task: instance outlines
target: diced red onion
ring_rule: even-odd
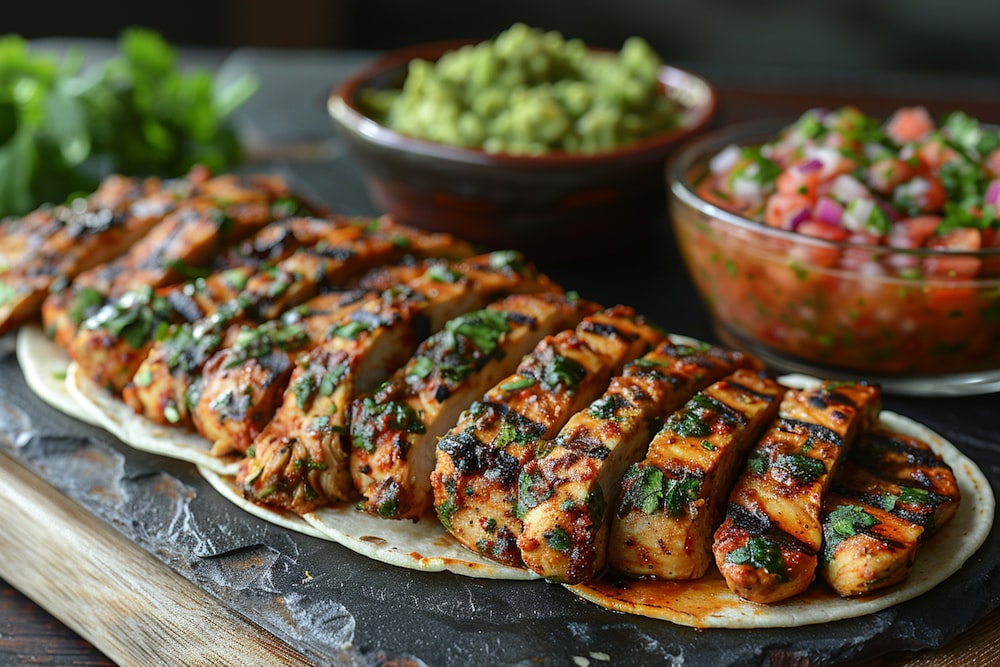
[[[808,208],[804,208],[788,218],[787,228],[792,231],[797,231],[802,222],[811,218],[812,211]]]
[[[824,166],[824,164],[820,159],[813,158],[796,166],[797,170],[802,173],[808,173],[821,170]]]
[[[813,211],[813,216],[816,220],[833,225],[840,225],[844,210],[842,206],[832,199],[824,196],[825,197],[819,197]]]
[[[1000,179],[995,179],[989,183],[986,189],[984,197],[984,205],[1000,206]]]

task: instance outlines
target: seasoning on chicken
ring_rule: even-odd
[[[751,450],[743,470],[730,494],[726,517],[715,534],[713,549],[717,566],[734,593],[752,602],[769,603],[785,599],[804,591],[814,579],[822,541],[821,515],[823,498],[838,467],[861,432],[870,429],[876,421],[881,407],[881,394],[877,387],[861,383],[827,381],[811,389],[788,392],[782,402],[777,419]]]
[[[252,446],[236,480],[247,498],[302,514],[330,501],[343,500],[355,495],[350,475],[350,436],[352,402],[360,395],[371,391],[410,359],[422,339],[462,313],[477,309],[506,294],[562,290],[525,261],[520,252],[500,251],[447,265],[435,265],[413,281],[386,291],[382,298],[387,304],[373,310],[370,319],[344,323],[353,330],[353,336],[333,336],[298,359],[280,408]],[[405,431],[419,428],[412,411],[400,410],[394,413],[398,427]],[[422,321],[420,337],[413,334],[416,321]]]
[[[436,511],[443,525],[465,546],[492,559],[512,566],[522,563],[517,543],[523,512],[545,498],[536,491],[531,479],[520,475],[522,467],[534,456],[535,448],[556,435],[570,417],[597,399],[627,362],[646,353],[663,338],[661,332],[628,307],[619,305],[587,317],[577,327],[543,339],[520,363],[516,372],[492,388],[461,415],[459,422],[438,443],[435,468],[431,478]]]
[[[386,518],[419,519],[431,506],[430,476],[433,468],[437,439],[455,424],[462,410],[496,383],[514,371],[520,360],[544,337],[576,325],[582,317],[597,311],[598,305],[569,296],[546,293],[511,296],[447,322],[445,329],[423,342],[412,359],[374,392],[358,398],[354,403],[351,427],[351,469],[356,489],[365,496],[359,508]]]
[[[449,256],[466,254],[469,246],[445,234],[430,234],[399,225],[388,219],[341,219],[330,225],[327,233],[309,245],[297,246],[294,251],[262,271],[240,268],[220,271],[206,279],[199,279],[154,292],[149,287],[129,292],[102,307],[98,313],[84,322],[70,346],[70,353],[84,375],[114,393],[122,393],[154,347],[172,346],[169,356],[177,367],[200,366],[224,341],[223,333],[231,328],[235,332],[241,324],[262,322],[279,316],[287,308],[297,305],[318,291],[341,285],[370,269],[412,254],[418,256]],[[161,414],[165,406],[152,403],[150,415]]]
[[[42,304],[41,312],[44,332],[60,346],[68,347],[82,321],[96,313],[108,300],[119,297],[127,291],[144,287],[158,288],[205,276],[215,271],[249,265],[253,246],[241,243],[246,237],[274,224],[275,220],[288,220],[290,216],[317,213],[288,192],[281,181],[271,178],[240,179],[227,175],[218,176],[199,186],[192,197],[178,201],[171,197],[169,204],[173,209],[144,236],[115,258],[84,271],[71,280],[64,278],[56,282]]]
[[[426,266],[398,267],[394,286],[381,293],[368,293],[339,305],[335,299],[317,297],[306,303],[320,311],[303,319],[296,309],[287,314],[288,323],[267,323],[267,328],[242,326],[237,336],[249,344],[227,346],[211,355],[189,391],[193,424],[213,445],[213,452],[219,455],[245,451],[273,414],[292,370],[294,357],[330,340],[338,338],[355,339],[361,331],[383,327],[399,329],[404,337],[396,346],[395,353],[407,355],[398,363],[389,365],[389,373],[403,363],[429,331],[438,331],[448,319],[468,310],[482,306],[498,296],[512,292],[552,288],[551,282],[529,270],[516,274],[490,265],[493,255],[486,255],[448,264],[428,262]],[[284,333],[284,345],[273,333]],[[288,332],[300,332],[291,341]],[[383,341],[388,334],[382,334],[376,340]]]
[[[915,437],[879,428],[864,435],[850,452],[847,460],[833,479],[833,492],[824,504],[823,523],[824,545],[819,567],[823,577],[834,591],[845,597],[863,595],[895,585],[908,577],[921,545],[927,537],[947,523],[958,509],[961,496],[953,471],[926,443]]]
[[[621,479],[627,467],[643,457],[664,416],[671,413],[698,390],[740,367],[760,368],[760,362],[746,355],[702,343],[676,343],[668,339],[646,355],[626,365],[622,374],[612,379],[608,390],[585,409],[574,415],[551,443],[544,444],[526,464],[521,474],[530,478],[534,489],[548,487],[540,495],[546,498],[526,509],[518,542],[524,565],[550,580],[571,583],[589,580],[602,570],[606,562],[610,507],[618,495]]]
[[[42,303],[53,286],[118,255],[147,233],[173,208],[177,198],[186,196],[194,185],[191,179],[164,181],[157,179],[140,180],[116,176],[104,179],[96,192],[86,198],[78,198],[64,205],[44,207],[19,220],[3,224],[0,246],[0,336],[37,316]]]
[[[744,460],[744,454],[777,413],[785,388],[760,373],[739,370],[706,388],[667,418],[664,426],[654,438],[645,459],[631,466],[624,475],[618,509],[613,515],[608,557],[612,568],[636,577],[652,576],[670,580],[701,578],[712,562],[712,539],[724,513],[727,494]]]

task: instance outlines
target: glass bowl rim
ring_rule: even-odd
[[[692,169],[729,144],[747,145],[774,137],[777,131],[794,122],[795,118],[772,118],[731,124],[696,136],[679,146],[668,164],[669,192],[679,200],[703,214],[742,230],[772,239],[824,249],[862,251],[884,256],[897,255],[918,258],[968,258],[1000,260],[1000,247],[975,250],[912,248],[901,248],[879,244],[871,244],[823,239],[789,230],[772,227],[728,211],[701,198],[690,185],[689,176]],[[976,276],[976,280],[998,280],[1000,275]]]

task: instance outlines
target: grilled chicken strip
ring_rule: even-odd
[[[749,356],[705,344],[679,344],[667,339],[646,355],[626,365],[622,374],[613,378],[607,391],[587,408],[571,417],[555,439],[538,450],[535,457],[526,463],[522,474],[531,480],[531,488],[547,490],[535,495],[546,498],[524,511],[522,532],[517,540],[524,565],[552,581],[575,583],[591,579],[602,570],[606,562],[610,499],[616,499],[624,470],[645,455],[649,442],[665,415],[672,413],[696,391],[740,367],[760,368],[760,363]]]
[[[585,318],[577,327],[543,339],[520,363],[515,373],[498,383],[461,415],[459,422],[438,442],[435,468],[431,477],[435,508],[443,525],[465,546],[490,558],[509,565],[522,565],[517,542],[524,510],[543,501],[545,489],[534,489],[530,478],[521,476],[522,467],[533,457],[537,445],[554,437],[572,415],[586,407],[604,391],[613,376],[620,372],[624,364],[647,352],[662,339],[662,334],[627,306],[615,306]]]
[[[726,517],[716,532],[713,547],[716,564],[734,593],[752,602],[767,603],[779,601],[804,591],[814,579],[822,540],[821,517],[823,498],[838,467],[859,435],[874,426],[881,407],[881,395],[877,387],[861,383],[825,382],[812,389],[788,392],[782,402],[777,419],[753,448],[730,494]]]
[[[378,298],[378,294],[358,290],[319,295],[286,313],[280,318],[255,326],[243,325],[236,334],[234,342],[211,355],[186,392],[193,427],[213,445],[213,452],[220,456],[245,452],[276,411],[293,370],[295,356],[311,349],[330,336],[350,334],[355,330],[342,325],[353,315]]]
[[[953,471],[925,442],[912,436],[877,429],[864,435],[851,450],[845,463],[833,480],[834,492],[824,504],[823,526],[824,544],[820,567],[823,577],[836,592],[843,596],[864,595],[897,584],[908,576],[922,542],[951,519],[960,504],[960,492]]]
[[[447,321],[511,292],[561,291],[559,287],[524,262],[521,254],[501,251],[427,271],[402,289],[394,287],[383,294],[384,305],[372,310],[371,326],[359,328],[353,337],[334,336],[298,359],[280,409],[254,443],[236,480],[247,497],[301,514],[327,502],[348,499],[354,493],[349,470],[351,403],[361,394],[371,391],[411,358],[424,334],[441,330]],[[410,415],[402,410],[395,417],[405,423]],[[421,335],[414,335],[415,323],[422,320]]]
[[[431,506],[430,474],[433,468],[437,439],[456,423],[461,412],[493,385],[514,371],[521,359],[544,337],[574,326],[585,316],[595,313],[599,306],[560,294],[513,295],[479,310],[466,313],[446,323],[445,329],[422,343],[411,360],[373,393],[366,394],[354,402],[351,427],[351,470],[355,487],[364,497],[359,508],[385,518],[419,519]]]
[[[106,210],[113,214],[126,214],[133,203],[148,196],[152,211],[162,208],[152,202],[162,202],[165,196],[168,201],[189,196],[195,181],[191,176],[197,172],[192,172],[188,178],[164,181],[154,178],[142,180],[121,175],[112,175],[104,179],[93,193],[85,198],[80,198],[63,205],[41,207],[21,217],[13,217],[0,220],[0,274],[6,271],[15,270],[21,271],[27,266],[38,261],[47,243],[71,221],[74,214],[93,213]],[[169,204],[163,207],[164,212],[170,210]]]
[[[712,561],[712,540],[722,518],[727,494],[743,462],[746,451],[776,414],[785,388],[759,373],[746,370],[738,371],[701,391],[668,418],[662,430],[655,436],[643,461],[632,465],[625,473],[617,512],[613,515],[608,558],[613,569],[638,577],[652,576],[667,580],[696,579],[704,575]]]
[[[144,181],[114,176],[105,180],[94,194],[67,204],[39,210],[29,215],[25,221],[4,226],[0,266],[0,336],[37,316],[40,308],[51,287],[60,280],[72,278],[81,272],[119,255],[156,225],[175,206],[177,197],[187,195],[193,186],[191,180],[161,181],[152,178]]]
[[[838,492],[886,509],[900,518],[921,525],[929,535],[951,520],[960,505],[961,493],[953,471],[930,447],[927,443],[916,437],[879,428],[865,433],[849,453],[844,470],[834,478],[834,486]]]
[[[832,491],[825,501],[822,525],[824,540],[820,569],[822,576],[834,591],[845,597],[861,596],[896,584],[907,578],[912,568],[924,530],[922,526],[899,518],[879,507],[856,502],[853,498]]]
[[[449,264],[428,263],[426,270],[420,265],[398,268],[397,284],[380,294],[371,294],[359,301],[338,309],[323,305],[320,313],[303,320],[311,333],[302,337],[296,351],[303,352],[329,338],[355,338],[360,331],[381,326],[400,326],[409,321],[415,343],[398,349],[410,352],[427,334],[427,326],[415,326],[424,321],[430,322],[430,331],[438,331],[446,320],[462,312],[483,306],[498,295],[519,291],[552,288],[552,283],[534,272],[516,273],[492,266],[497,256],[485,255]],[[213,442],[215,453],[244,452],[273,413],[273,407],[280,403],[286,380],[291,372],[294,348],[278,349],[269,343],[273,336],[254,335],[255,328],[243,327],[238,334],[253,342],[253,354],[248,354],[246,346],[232,346],[215,353],[203,368],[192,400],[194,424],[201,434]],[[276,331],[288,331],[287,327],[279,327]]]
[[[306,245],[290,244],[295,250],[262,271],[247,267],[224,270],[214,275],[155,292],[148,288],[131,291],[104,306],[98,313],[84,322],[70,346],[70,354],[87,377],[115,393],[121,393],[152,350],[156,338],[172,327],[170,339],[181,339],[182,345],[175,345],[174,363],[191,364],[185,355],[196,351],[199,367],[223,341],[220,333],[239,324],[272,320],[290,306],[297,305],[320,290],[336,286],[372,268],[408,256],[465,256],[470,246],[445,234],[428,234],[397,224],[388,218],[370,219],[338,218],[332,221],[317,221],[328,230]]]
[[[208,271],[245,265],[255,254],[234,252],[232,246],[273,221],[295,215],[312,215],[318,213],[285,190],[282,182],[271,178],[238,179],[228,175],[216,177],[202,186],[194,197],[181,202],[143,237],[114,259],[82,272],[67,285],[58,280],[43,303],[41,312],[44,331],[59,345],[68,347],[81,322],[96,313],[108,300],[143,286],[157,288],[186,281]],[[237,246],[241,251],[252,248]]]

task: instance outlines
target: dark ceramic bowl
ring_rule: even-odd
[[[444,231],[490,248],[518,248],[533,258],[564,259],[598,255],[626,247],[651,231],[665,208],[665,162],[672,149],[680,141],[706,127],[714,117],[718,100],[714,89],[701,77],[667,65],[659,72],[664,94],[676,100],[684,110],[682,126],[612,151],[590,154],[553,152],[538,156],[495,154],[413,138],[387,128],[366,115],[359,103],[359,90],[402,86],[410,60],[417,58],[433,60],[465,43],[450,42],[420,45],[389,52],[347,78],[334,90],[328,101],[329,112],[342,135],[352,156],[363,169],[368,191],[379,210],[393,215],[401,222],[434,231]]]

